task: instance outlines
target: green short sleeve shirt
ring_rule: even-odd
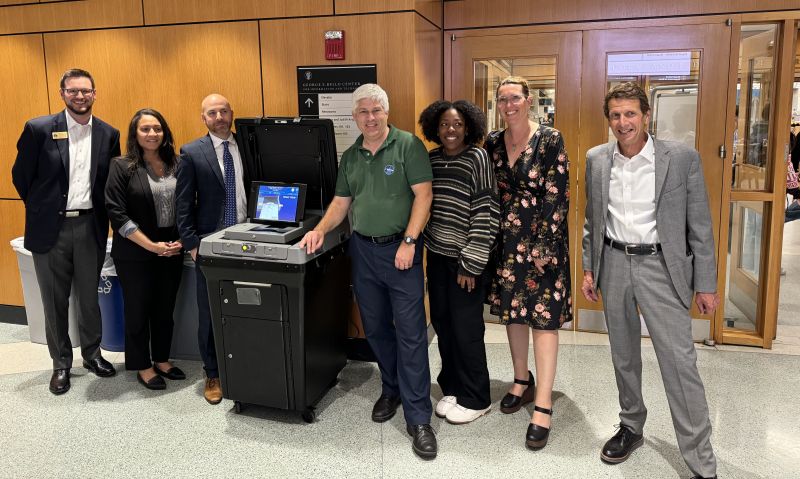
[[[428,154],[424,144],[416,137],[410,133],[390,126],[389,134],[375,155],[363,147],[363,135],[358,138],[353,145],[344,152],[339,167],[335,195],[352,198],[353,220],[353,229],[361,234],[371,236],[384,236],[404,232],[407,225],[415,196],[411,188],[415,184],[432,181],[433,176]]]

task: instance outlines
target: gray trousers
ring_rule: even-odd
[[[696,364],[697,355],[692,338],[690,316],[673,287],[662,255],[644,256],[631,256],[605,245],[600,271],[600,282],[612,356],[621,407],[620,421],[638,434],[642,434],[647,414],[642,395],[641,327],[639,316],[640,311],[647,326],[660,368],[679,448],[686,463],[693,474],[712,478],[716,473],[716,459],[710,442],[711,426],[704,388]]]
[[[88,214],[79,217],[65,218],[55,246],[46,253],[33,253],[33,260],[42,299],[45,318],[45,329],[47,342],[54,369],[70,368],[72,364],[72,345],[69,336],[68,314],[70,293],[74,282],[78,310],[78,326],[82,357],[87,361],[100,355],[100,347],[102,327],[98,298],[98,285],[100,272],[106,251],[98,247],[96,240],[94,215]]]

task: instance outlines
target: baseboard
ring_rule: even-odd
[[[27,325],[27,319],[25,309],[24,307],[20,306],[0,305],[0,322],[12,324]]]

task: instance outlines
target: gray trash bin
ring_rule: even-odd
[[[37,278],[33,263],[32,253],[24,247],[24,237],[14,238],[10,243],[17,255],[29,332],[31,343],[46,344],[45,319],[42,300]],[[73,347],[78,347],[80,343],[77,322],[77,314],[78,308],[75,294],[71,294],[69,302],[69,336]]]
[[[178,359],[201,360],[198,342],[198,315],[196,291],[196,281],[195,264],[189,253],[185,253],[181,282],[177,294],[176,303],[173,317],[174,325],[170,357]]]

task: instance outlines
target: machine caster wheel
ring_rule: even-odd
[[[238,414],[240,414],[244,408],[243,404],[239,401],[235,401],[234,404],[234,411]]]
[[[309,408],[302,412],[302,419],[307,423],[313,423],[315,420],[316,415],[315,414],[314,410],[310,408]]]

